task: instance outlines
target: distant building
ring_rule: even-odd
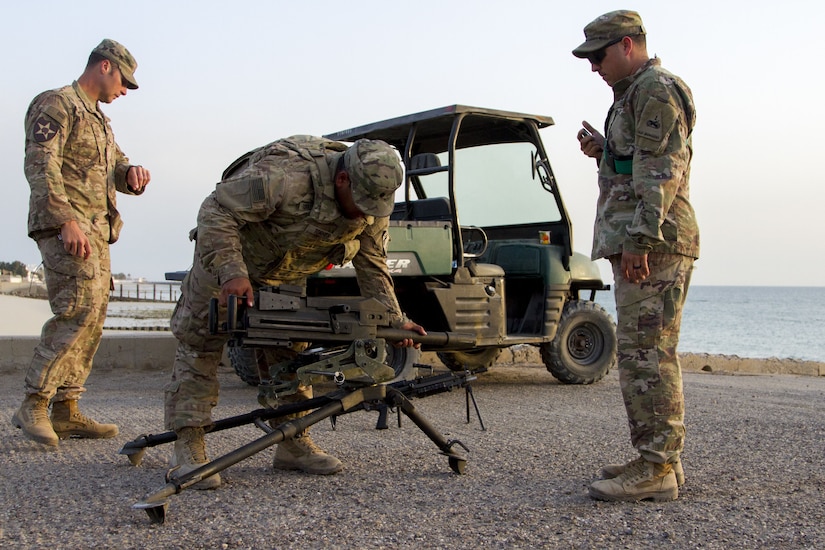
[[[11,283],[22,283],[24,279],[20,276],[3,271],[0,275],[0,282]]]

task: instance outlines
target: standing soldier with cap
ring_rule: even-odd
[[[241,297],[253,306],[253,288],[285,284],[305,286],[306,278],[331,264],[342,265],[352,260],[362,296],[380,300],[391,312],[391,326],[426,334],[423,328],[406,318],[400,309],[386,264],[389,215],[394,207],[394,194],[404,175],[396,152],[383,141],[358,140],[351,146],[313,136],[291,136],[252,151],[231,165],[214,191],[202,203],[197,220],[193,266],[182,283],[181,295],[170,324],[178,343],[171,381],[165,389],[165,426],[178,434],[170,465],[184,475],[207,462],[203,429],[211,424],[211,409],[217,405],[219,390],[216,371],[228,336],[210,334],[208,326],[209,301],[216,296],[224,307],[230,294]],[[317,448],[306,431],[278,445],[272,465],[277,469],[300,470],[314,474],[334,474],[342,469],[341,461]],[[194,488],[211,489],[220,486],[220,476],[216,474],[197,483]],[[297,400],[311,399],[311,386],[292,397]],[[414,345],[410,338],[400,345]]]
[[[600,16],[584,28],[585,40],[572,54],[587,60],[613,90],[614,100],[605,124],[604,137],[586,121],[578,136],[583,153],[597,160],[599,192],[592,259],[609,258],[614,273],[617,320],[619,376],[633,444],[641,456],[625,464],[607,465],[602,470],[602,478],[590,485],[590,496],[603,500],[672,500],[678,497],[678,487],[685,480],[680,458],[684,442],[684,405],[681,370],[677,354],[681,316],[694,262],[699,253],[699,230],[689,199],[689,178],[695,110],[690,89],[682,80],[661,67],[659,58],[648,58],[644,27],[637,12],[621,10]]]
[[[117,240],[122,222],[116,207],[116,191],[134,195],[142,194],[150,179],[149,170],[131,164],[117,145],[108,119],[99,108],[99,102],[108,103],[138,87],[134,75],[137,63],[124,46],[106,38],[93,50],[83,73],[72,85],[39,94],[32,102],[25,117],[25,174],[31,188],[28,235],[36,241],[42,256],[50,304],[54,316],[45,323],[25,380],[25,400],[11,420],[29,439],[56,447],[59,437],[108,438],[118,434],[115,424],[100,424],[81,413],[77,406],[101,339],[111,283],[109,245]],[[52,403],[51,420],[48,411],[50,399]]]

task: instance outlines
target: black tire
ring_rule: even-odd
[[[502,348],[491,347],[486,348],[478,348],[466,351],[444,352],[437,352],[437,355],[444,365],[453,371],[468,371],[473,372],[482,368],[489,368],[493,366],[502,352]]]
[[[611,316],[600,305],[589,301],[573,300],[565,304],[557,332],[553,340],[540,346],[542,360],[550,373],[564,384],[591,384],[603,378],[616,363],[617,345],[616,326]]]
[[[236,347],[232,346],[227,348],[228,355],[232,366],[238,376],[245,382],[250,385],[256,386],[260,383],[260,379],[256,356],[256,348]]]
[[[255,348],[235,347],[228,347],[228,355],[231,363],[237,375],[245,382],[250,385],[256,386],[260,383],[260,379]],[[413,348],[397,348],[387,343],[387,355],[385,363],[393,368],[397,376],[391,381],[411,379],[415,377],[415,364],[420,361],[420,350]],[[266,349],[268,361],[273,363],[291,358],[295,354],[289,350],[282,350],[278,348]],[[279,352],[283,352],[284,357],[279,357]]]

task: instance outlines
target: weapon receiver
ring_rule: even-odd
[[[476,336],[469,333],[447,332],[434,332],[423,335],[416,332],[390,328],[389,309],[376,299],[353,296],[341,296],[307,297],[301,287],[282,285],[278,287],[265,287],[255,293],[255,304],[251,307],[247,306],[242,297],[230,296],[227,304],[225,320],[221,321],[222,313],[215,298],[210,301],[209,324],[211,334],[227,333],[231,335],[230,344],[251,347],[289,347],[294,342],[311,342],[315,345],[338,345],[361,339],[384,339],[392,342],[410,338],[430,350],[456,350],[473,348],[476,343]]]

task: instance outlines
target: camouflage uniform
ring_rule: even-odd
[[[202,427],[211,424],[211,409],[217,405],[219,390],[217,368],[227,336],[210,334],[207,325],[209,300],[219,295],[222,283],[237,278],[249,278],[254,287],[283,284],[304,285],[307,277],[332,264],[340,265],[353,261],[362,296],[379,298],[393,313],[393,325],[398,327],[407,321],[400,309],[386,265],[386,250],[388,242],[388,211],[351,220],[343,216],[336,201],[333,180],[339,158],[346,153],[345,160],[361,141],[349,148],[344,144],[310,136],[292,136],[269,144],[252,152],[237,169],[229,168],[215,191],[206,198],[199,211],[193,266],[183,282],[181,296],[172,317],[171,329],[179,341],[171,381],[165,389],[165,421],[167,429],[178,430],[188,427]],[[388,167],[387,179],[400,179],[400,167]],[[358,167],[347,162],[347,169],[355,179]],[[353,186],[355,200],[370,200],[358,196],[358,190]]]
[[[689,202],[689,166],[692,154],[691,135],[695,118],[695,111],[690,90],[678,77],[661,68],[659,58],[653,58],[634,74],[614,84],[614,101],[605,124],[605,152],[599,164],[599,195],[592,258],[609,258],[613,267],[618,321],[618,361],[621,386],[629,422],[632,443],[646,460],[657,463],[676,462],[683,448],[685,428],[681,371],[676,350],[678,342],[682,309],[689,285],[693,262],[699,252],[699,233],[694,212]],[[648,256],[650,276],[640,283],[628,282],[620,271],[622,251]]]
[[[40,94],[32,102],[25,117],[25,173],[31,188],[28,235],[36,241],[42,256],[50,304],[54,316],[46,322],[26,376],[25,387],[27,394],[61,401],[78,399],[92,367],[92,361],[101,339],[111,283],[109,245],[117,240],[122,222],[116,207],[116,191],[134,195],[143,193],[131,190],[125,182],[130,162],[117,145],[108,119],[75,81],[72,85]],[[92,247],[91,257],[86,259],[68,254],[59,238],[61,226],[73,219],[86,234]]]

